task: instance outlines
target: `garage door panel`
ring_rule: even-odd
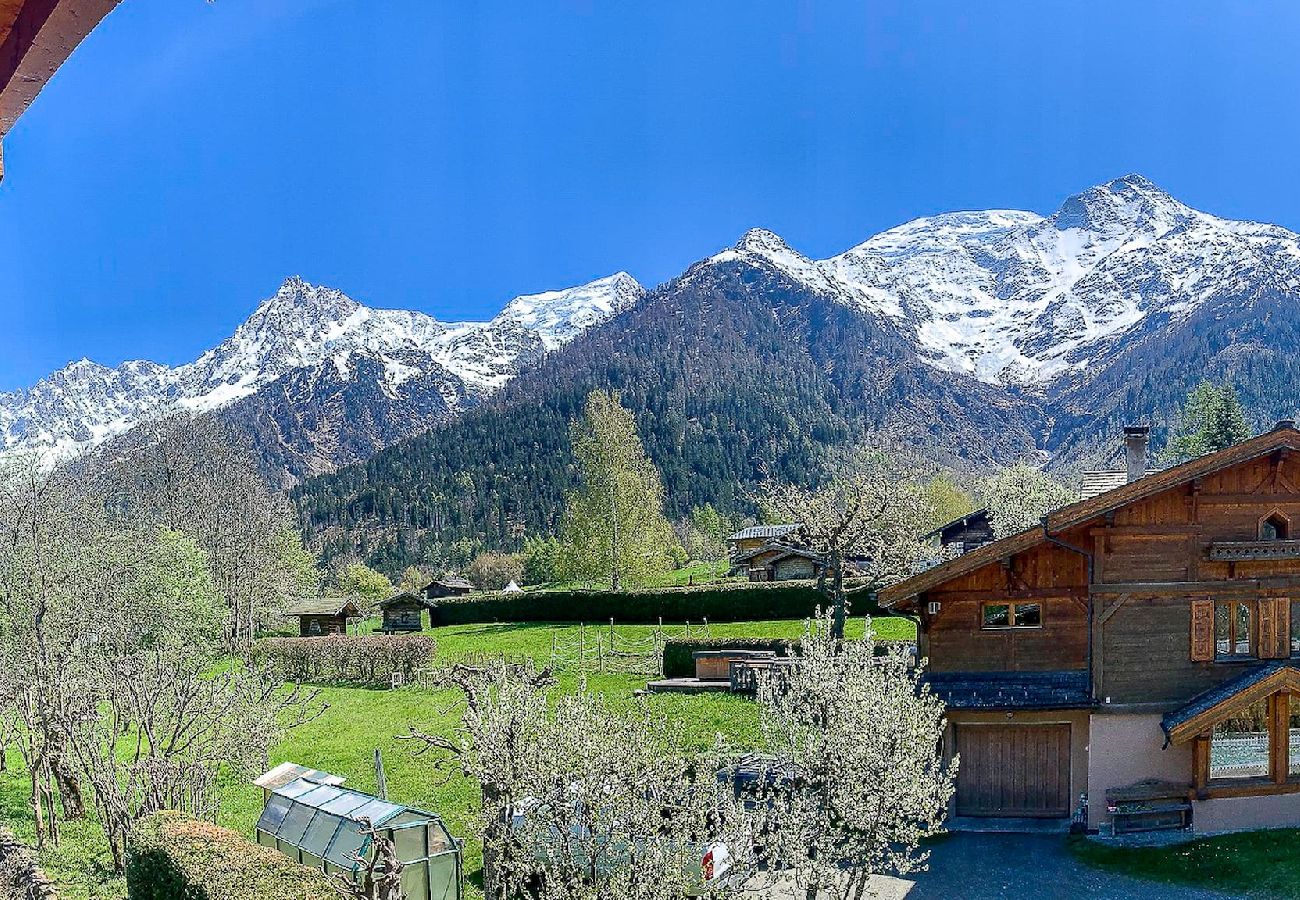
[[[960,756],[957,790],[957,814],[973,816],[1044,817],[1069,816],[1070,724],[1032,725],[993,725],[957,724],[955,728],[956,748]]]

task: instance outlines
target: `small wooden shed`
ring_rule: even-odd
[[[286,610],[286,615],[299,618],[300,636],[317,636],[347,633],[347,619],[360,617],[360,611],[352,600],[341,598],[316,598],[298,602]]]
[[[429,606],[423,597],[409,591],[402,591],[378,604],[383,616],[381,631],[386,634],[420,632],[423,627],[423,613]]]

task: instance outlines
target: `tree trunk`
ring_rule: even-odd
[[[847,616],[846,601],[843,579],[843,560],[841,550],[837,547],[832,547],[829,552],[827,562],[830,569],[831,580],[830,597],[833,611],[832,626],[832,637],[843,640]]]

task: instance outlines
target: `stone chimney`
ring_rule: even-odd
[[[1124,430],[1126,449],[1127,482],[1131,483],[1145,476],[1147,465],[1147,455],[1150,430],[1148,426],[1126,426]]]

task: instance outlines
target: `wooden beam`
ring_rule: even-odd
[[[1265,493],[1258,492],[1254,493],[1229,493],[1219,494],[1201,493],[1198,497],[1198,503],[1205,504],[1257,505],[1263,502],[1285,504],[1300,504],[1300,493],[1291,492]]]
[[[1210,749],[1210,737],[1206,735],[1199,735],[1194,739],[1192,748],[1193,766],[1193,784],[1198,796],[1203,798],[1209,779]]]
[[[1286,784],[1289,774],[1289,692],[1280,692],[1269,696],[1270,748],[1270,770],[1274,784]]]

